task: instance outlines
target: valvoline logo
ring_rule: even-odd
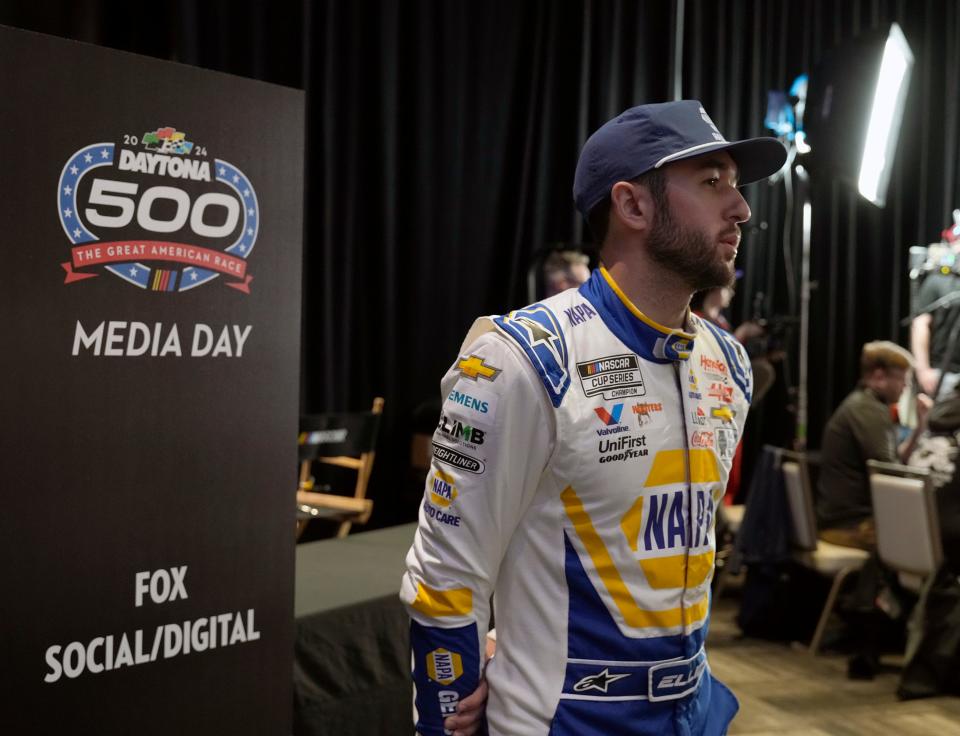
[[[248,294],[252,277],[247,271],[247,261],[258,237],[260,214],[256,193],[250,180],[236,165],[208,155],[206,147],[187,140],[185,133],[168,126],[137,134],[125,133],[113,141],[85,145],[68,157],[58,181],[57,203],[59,220],[71,245],[70,260],[62,263],[67,284],[91,278],[106,272],[146,291],[185,292],[224,276],[226,286]]]
[[[616,403],[609,412],[605,407],[598,407],[594,409],[597,416],[606,427],[596,430],[599,436],[604,436],[628,431],[628,427],[620,423],[624,405],[623,403]]]
[[[612,410],[609,413],[606,408],[602,407],[595,408],[595,413],[604,424],[608,426],[619,424],[623,409],[624,403],[619,403],[613,406]]]

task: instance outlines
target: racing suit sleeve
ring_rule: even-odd
[[[498,333],[486,332],[464,349],[441,383],[444,400],[434,440],[433,459],[428,475],[415,540],[407,556],[400,596],[411,617],[412,668],[415,690],[415,716],[417,733],[444,735],[443,719],[456,711],[457,702],[477,688],[482,669],[484,641],[489,621],[489,603],[504,553],[519,522],[532,500],[553,447],[554,425],[553,409],[533,367],[515,345]]]

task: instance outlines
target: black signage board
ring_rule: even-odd
[[[0,127],[6,140],[0,166],[0,564],[0,732],[31,734],[288,734],[290,730],[293,617],[294,508],[298,390],[304,98],[298,91],[0,26]]]

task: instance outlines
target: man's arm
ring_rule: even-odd
[[[931,314],[921,314],[914,318],[911,324],[911,349],[915,362],[915,370],[918,381],[924,391],[931,395],[935,392],[938,380],[937,370],[930,365],[930,343],[932,319]]]
[[[482,653],[489,616],[489,602],[504,552],[533,497],[552,448],[553,414],[535,371],[519,350],[498,334],[488,332],[463,351],[442,381],[444,400],[440,421],[434,436],[434,451],[415,541],[407,557],[407,571],[402,582],[401,597],[410,614],[418,733],[443,735],[443,722],[479,686],[483,659]]]
[[[913,452],[920,436],[926,428],[930,410],[933,405],[933,400],[925,394],[917,394],[916,402],[917,426],[913,429],[908,437],[899,445],[897,454],[902,464],[907,464],[909,459]]]

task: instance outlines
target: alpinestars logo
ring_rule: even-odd
[[[253,277],[247,272],[247,260],[258,238],[260,214],[253,182],[235,165],[209,155],[206,147],[187,140],[186,133],[169,126],[142,133],[125,133],[114,141],[85,145],[68,157],[60,176],[57,195],[58,217],[71,246],[69,260],[61,263],[68,284],[109,273],[145,291],[184,292],[225,276],[229,287],[248,294]]]
[[[573,688],[575,692],[583,692],[591,690],[597,690],[607,694],[609,685],[619,680],[629,677],[631,673],[615,674],[609,674],[609,668],[605,668],[604,670],[596,674],[585,677],[578,681]]]
[[[597,416],[606,427],[596,430],[599,437],[628,431],[628,426],[620,424],[624,403],[619,403],[614,405],[610,411],[603,407],[598,407],[594,409]]]

